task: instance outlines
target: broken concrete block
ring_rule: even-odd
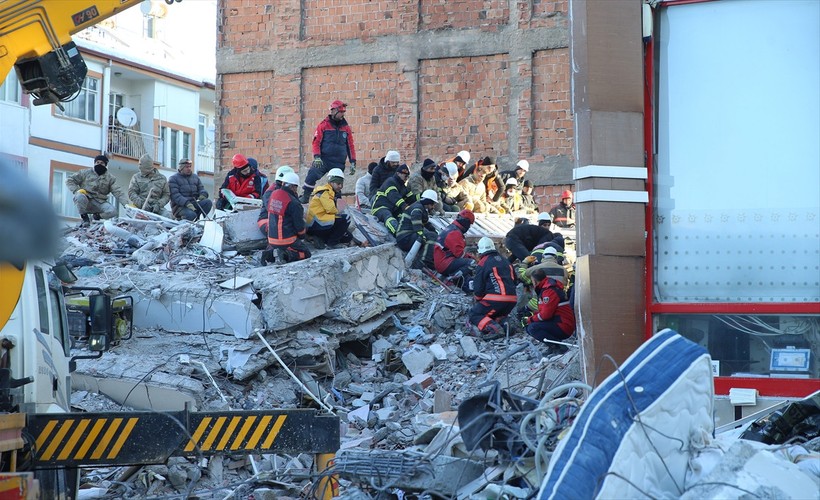
[[[226,236],[230,239],[237,251],[244,253],[266,248],[267,244],[266,237],[258,230],[257,222],[259,210],[248,210],[235,212],[220,220]]]
[[[380,422],[384,422],[389,420],[394,413],[395,413],[396,409],[395,407],[385,407],[375,411],[377,416]]]
[[[441,389],[437,389],[434,393],[433,413],[439,413],[452,410],[452,395],[448,392]]]
[[[427,373],[422,373],[414,376],[408,380],[403,383],[406,386],[411,387],[417,385],[424,389],[432,385],[434,381],[431,375]]]
[[[430,344],[429,349],[432,354],[437,361],[442,361],[447,360],[447,351],[439,344],[435,343],[431,345]]]
[[[479,355],[479,351],[476,344],[475,340],[471,337],[467,336],[462,336],[459,340],[463,353],[463,357],[467,359],[471,359]]]
[[[370,405],[363,405],[357,409],[348,413],[347,415],[348,419],[347,422],[352,422],[356,419],[360,419],[364,422],[367,422],[370,409]]]
[[[434,363],[434,358],[429,349],[419,346],[415,346],[402,355],[402,361],[409,373],[413,376],[426,372]]]

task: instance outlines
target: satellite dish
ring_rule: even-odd
[[[135,125],[137,121],[137,115],[133,110],[129,108],[124,107],[119,109],[116,113],[116,119],[122,126],[126,127],[130,127]]]
[[[140,5],[140,9],[144,16],[145,15],[149,15],[152,7],[150,0],[144,0]]]

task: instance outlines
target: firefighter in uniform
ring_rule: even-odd
[[[480,334],[480,338],[487,340],[498,338],[504,335],[503,326],[506,322],[506,318],[515,307],[517,302],[516,287],[513,268],[508,260],[499,255],[492,240],[483,236],[478,243],[478,251],[480,258],[474,280],[473,291],[476,301],[469,314],[469,322],[476,327]]]
[[[559,266],[552,266],[534,270],[531,275],[537,296],[538,304],[537,312],[526,320],[526,332],[535,339],[541,341],[562,341],[570,337],[575,331],[576,321],[573,309],[565,292],[566,276],[565,270]],[[550,349],[557,352],[566,351],[566,347],[559,344]]]
[[[407,184],[410,174],[409,168],[405,165],[401,165],[397,169],[394,175],[386,180],[379,189],[374,198],[371,213],[385,225],[391,234],[395,235],[398,228],[398,218],[407,208],[410,202],[415,200],[415,196],[410,190]]]
[[[407,209],[400,217],[396,234],[396,244],[402,251],[409,252],[417,241],[422,246],[415,260],[420,262],[427,267],[433,269],[433,246],[438,235],[429,223],[429,213],[434,209],[438,199],[437,193],[432,190],[425,190],[419,200],[411,205]]]
[[[434,248],[434,256],[435,270],[444,276],[451,279],[467,293],[471,292],[469,284],[472,279],[475,262],[472,255],[465,253],[465,235],[475,220],[473,212],[465,209],[459,212],[455,220],[439,235]]]
[[[271,262],[274,258],[277,265],[306,259],[311,256],[310,251],[302,240],[306,232],[304,210],[296,195],[299,183],[299,178],[297,174],[291,172],[283,175],[282,182],[283,188],[273,191],[267,205],[269,217],[268,228],[268,247],[263,256],[263,262]]]

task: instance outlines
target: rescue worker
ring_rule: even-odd
[[[418,173],[411,175],[408,184],[410,189],[414,194],[419,195],[427,190],[439,191],[436,183],[435,174],[437,164],[431,159],[427,158],[424,161]],[[436,204],[433,213],[440,214],[444,213],[440,196],[439,200]]]
[[[467,197],[467,202],[465,202],[465,208],[469,208],[475,213],[497,213],[497,209],[487,202],[486,188],[483,182],[485,172],[483,166],[479,163],[475,167],[471,174],[459,182]]]
[[[513,177],[511,177],[506,180],[504,193],[500,200],[501,205],[505,213],[511,213],[521,211],[521,195],[517,189],[518,185],[518,181]]]
[[[523,187],[524,178],[529,169],[529,163],[526,159],[522,159],[516,164],[516,168],[513,170],[509,170],[501,171],[499,175],[501,182],[505,185],[510,178],[517,180],[516,189],[520,193]]]
[[[233,169],[226,176],[219,190],[219,196],[216,202],[216,209],[224,210],[230,204],[222,193],[223,188],[231,191],[235,196],[244,198],[261,199],[267,180],[266,176],[258,171],[258,165],[255,159],[251,158],[247,158],[241,154],[235,154],[232,158]]]
[[[534,199],[532,192],[533,187],[530,180],[524,180],[523,185],[521,191],[522,205],[522,209],[529,214],[533,214],[538,213],[538,205]]]
[[[513,268],[508,260],[499,255],[492,240],[487,237],[482,237],[478,243],[478,251],[480,258],[474,279],[473,290],[476,301],[469,314],[469,322],[476,327],[480,334],[480,338],[490,340],[504,336],[504,326],[507,317],[517,304],[516,287]]]
[[[468,202],[468,197],[463,187],[457,182],[458,172],[456,164],[452,162],[446,162],[436,173],[438,186],[440,191],[444,210],[448,212],[455,212],[462,208],[472,209],[472,204],[468,207],[466,206]]]
[[[109,194],[113,194],[119,203],[123,205],[128,204],[128,199],[123,191],[116,182],[115,177],[106,169],[109,162],[108,156],[98,154],[94,159],[94,165],[92,169],[82,170],[68,177],[65,182],[66,186],[74,194],[73,200],[82,220],[82,226],[90,225],[90,216],[93,216],[94,220],[107,219],[117,216],[118,211],[108,200]]]
[[[341,245],[347,246],[353,239],[352,234],[348,231],[349,221],[348,215],[339,213],[335,200],[341,196],[344,180],[344,174],[341,169],[335,168],[328,171],[328,183],[316,188],[311,197],[306,220],[307,224],[307,234],[315,237],[324,245],[332,246]]]
[[[171,217],[171,213],[164,208],[170,200],[170,192],[167,178],[154,167],[153,161],[150,155],[145,154],[140,157],[138,165],[139,172],[133,175],[129,183],[128,196],[131,204],[137,208],[166,217]]]
[[[325,175],[327,171],[333,168],[345,169],[345,161],[349,158],[350,166],[350,175],[355,174],[356,154],[352,130],[345,118],[347,104],[339,100],[334,100],[330,106],[330,113],[323,121],[319,123],[315,131],[312,144],[314,158],[303,185],[303,193],[300,199],[301,203],[308,203],[316,182]]]
[[[282,175],[282,188],[274,190],[271,194],[268,206],[269,219],[268,226],[268,247],[261,258],[263,262],[274,262],[278,265],[310,258],[311,254],[303,240],[306,233],[304,210],[297,196],[299,178],[296,173],[289,172]]]
[[[285,173],[294,173],[293,169],[290,166],[284,165],[277,168],[275,173],[274,182],[268,185],[262,197],[262,206],[259,213],[257,225],[263,235],[267,237],[268,231],[268,202],[269,204],[271,194],[276,190],[282,188],[282,180]]]
[[[524,224],[516,224],[506,235],[504,241],[504,246],[511,252],[510,262],[517,260],[523,261],[539,243],[551,241],[554,239],[554,235],[549,229],[551,225],[551,217],[549,213],[543,212],[538,215],[538,225]]]
[[[379,164],[375,162],[369,163],[367,173],[361,177],[356,181],[355,190],[356,200],[358,207],[362,210],[368,210],[372,208],[372,198],[370,188],[370,182],[372,178],[372,174],[374,170]]]
[[[459,212],[455,220],[440,233],[436,241],[434,249],[434,258],[435,270],[443,276],[450,279],[460,287],[466,293],[471,292],[470,283],[473,278],[475,261],[473,256],[465,252],[466,241],[464,236],[475,220],[473,212],[465,209]]]
[[[573,202],[573,193],[569,190],[564,190],[561,194],[561,202],[550,210],[553,221],[558,227],[565,228],[575,227],[575,206]]]
[[[193,173],[193,165],[191,160],[187,158],[181,158],[178,164],[178,173],[171,176],[168,182],[169,186],[172,212],[176,219],[195,220],[201,215],[207,217],[213,207],[213,202],[208,199],[208,194],[198,176]]]
[[[468,175],[466,172],[471,158],[470,152],[463,150],[459,152],[452,158],[445,161],[454,163],[457,167],[458,172],[458,176],[456,182],[460,181]]]
[[[438,201],[437,193],[433,190],[425,190],[417,202],[411,205],[401,214],[396,233],[396,245],[405,252],[409,252],[417,241],[421,246],[413,263],[418,262],[431,269],[434,267],[433,248],[438,235],[435,230],[429,223],[429,216]]]
[[[381,189],[383,184],[395,174],[400,162],[400,154],[396,151],[391,150],[381,159],[373,171],[370,183],[370,193],[373,197]]]
[[[376,194],[371,212],[375,216],[387,227],[391,234],[395,235],[398,228],[398,219],[415,197],[408,187],[407,184],[410,174],[409,168],[405,165],[401,165],[396,171],[394,175],[385,181],[381,188]]]
[[[562,268],[551,267],[535,270],[532,274],[532,280],[535,285],[538,301],[538,307],[537,312],[525,320],[525,329],[528,334],[539,341],[562,341],[570,337],[575,332],[576,322],[574,312],[565,293],[566,273]],[[566,351],[566,347],[561,345],[555,345],[550,347],[552,352],[561,352]]]

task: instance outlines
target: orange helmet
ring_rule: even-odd
[[[561,194],[561,199],[572,198],[572,192],[569,190],[564,190]]]
[[[248,165],[248,161],[246,157],[244,155],[240,154],[236,154],[232,157],[232,161],[233,167],[238,168],[244,167],[244,166]]]
[[[475,218],[474,214],[471,210],[465,209],[463,209],[458,213],[457,218],[465,219],[467,221],[471,224],[475,223]]]

